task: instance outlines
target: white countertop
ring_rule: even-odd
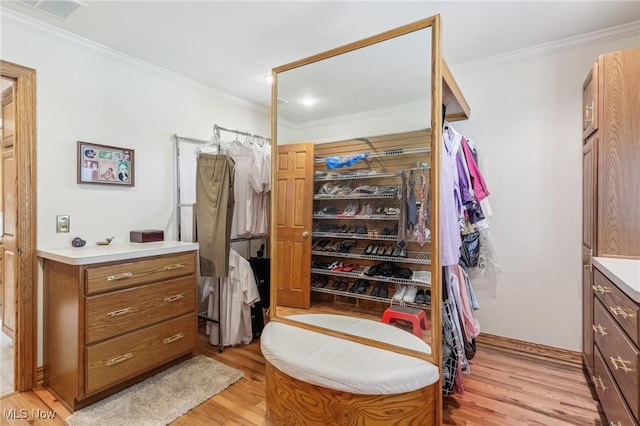
[[[627,295],[636,302],[640,304],[640,260],[619,258],[597,257],[593,257],[593,265],[623,291]]]
[[[71,265],[82,265],[130,259],[197,250],[199,246],[195,243],[171,241],[158,241],[160,242],[137,243],[133,242],[122,244],[113,243],[105,246],[88,244],[83,247],[72,247],[57,249],[48,249],[38,250],[38,256],[45,259],[48,259]]]

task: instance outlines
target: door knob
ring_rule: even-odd
[[[310,232],[308,231],[304,231],[302,234],[303,237],[306,238],[310,236]]]

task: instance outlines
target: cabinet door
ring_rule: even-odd
[[[603,85],[601,107],[600,127],[598,131],[602,135],[597,147],[598,159],[598,170],[597,174],[598,188],[598,215],[597,256],[624,256],[640,258],[640,221],[637,216],[640,209],[640,119],[640,95],[640,48],[604,55],[600,62],[599,73]]]
[[[594,247],[596,228],[595,230],[596,216],[596,200],[597,196],[596,179],[597,170],[596,155],[598,143],[598,137],[599,133],[597,133],[587,140],[583,148],[583,183],[582,187],[583,207],[583,246],[593,251]]]
[[[587,138],[590,134],[598,128],[598,114],[597,110],[598,106],[598,63],[596,63],[583,84],[583,138]]]
[[[583,257],[588,257],[589,259],[588,263],[583,264],[582,290],[583,328],[583,354],[586,364],[587,369],[591,374],[593,371],[593,366],[594,346],[592,324],[593,326],[593,311],[594,295],[592,290],[593,278],[593,272],[590,259],[590,250],[583,246]]]

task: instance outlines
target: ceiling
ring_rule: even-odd
[[[266,107],[270,105],[270,87],[262,78],[275,67],[440,13],[443,21],[443,52],[448,64],[452,66],[565,38],[632,22],[640,23],[640,1],[496,1],[379,1],[373,2],[351,1],[287,2],[257,1],[102,1],[82,0],[86,4],[64,20],[46,14],[14,0],[1,0],[1,9],[9,8],[119,51],[180,74],[237,97]]]

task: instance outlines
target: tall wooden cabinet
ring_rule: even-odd
[[[637,424],[638,370],[624,371],[624,377],[619,377],[621,365],[616,351],[627,343],[636,341],[637,336],[613,332],[613,324],[625,330],[624,323],[634,316],[619,316],[618,305],[606,303],[610,294],[619,293],[626,297],[624,288],[619,288],[612,282],[604,283],[602,276],[593,266],[593,258],[615,258],[640,259],[640,48],[601,55],[583,84],[583,215],[583,354],[586,370],[595,387],[610,424]],[[620,412],[631,412],[635,415],[621,419]],[[631,345],[631,353],[639,349]],[[632,407],[625,410],[620,407]]]

